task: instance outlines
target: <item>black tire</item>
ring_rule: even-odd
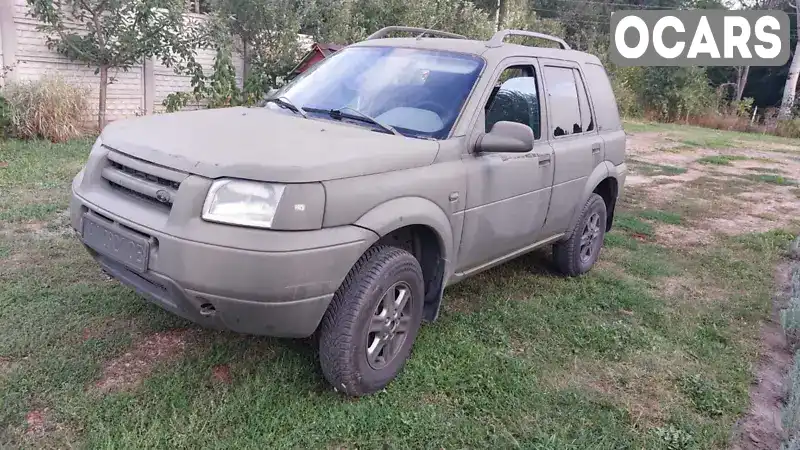
[[[568,239],[554,244],[553,249],[553,256],[556,267],[563,274],[569,276],[576,276],[588,272],[597,260],[602,246],[606,229],[607,212],[605,202],[600,195],[593,193],[585,204],[578,220]],[[591,242],[587,244],[587,235]]]
[[[319,355],[322,372],[329,383],[337,390],[351,396],[362,396],[381,390],[398,375],[410,353],[421,323],[424,299],[424,287],[422,271],[418,260],[407,251],[395,247],[382,246],[371,248],[359,259],[335,294],[319,328]],[[396,314],[388,312],[392,307]],[[374,349],[369,357],[368,349]],[[403,298],[408,298],[400,307]],[[407,297],[401,293],[407,290]],[[381,342],[388,342],[381,347]]]

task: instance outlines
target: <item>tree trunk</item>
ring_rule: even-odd
[[[497,24],[496,30],[503,29],[505,25],[507,13],[507,6],[508,0],[498,0]]]
[[[242,53],[243,64],[242,83],[242,87],[247,86],[247,78],[249,73],[250,65],[248,58],[249,58],[248,51],[248,47],[247,42],[243,42],[242,48],[243,52]]]
[[[103,130],[106,124],[106,116],[105,118],[106,110],[107,91],[108,83],[108,66],[101,66],[100,69],[99,103],[98,116],[98,122],[99,132]]]
[[[791,118],[792,111],[794,104],[797,85],[800,72],[800,37],[798,37],[794,53],[785,85],[780,109],[778,115],[778,120],[785,120]],[[798,2],[793,5],[797,21],[796,24],[796,30],[800,35],[800,0],[795,0]]]
[[[798,40],[787,77],[782,99],[780,110],[778,116],[778,120],[785,120],[791,118],[792,109],[794,104],[795,97],[798,80],[798,76],[800,75],[800,40]]]
[[[743,95],[743,92],[745,88],[747,80],[749,74],[750,66],[744,66],[739,68],[739,74],[737,82],[737,88],[736,92],[735,101],[737,102],[741,100]]]

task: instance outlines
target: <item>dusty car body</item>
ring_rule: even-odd
[[[553,245],[556,266],[567,275],[581,275],[595,263],[625,180],[625,135],[606,73],[597,57],[572,50],[559,38],[514,30],[502,31],[486,42],[435,31],[391,26],[332,55],[276,93],[266,107],[207,110],[151,116],[113,123],[104,130],[72,185],[71,222],[83,243],[105,271],[166,309],[201,325],[244,333],[288,337],[318,336],[323,374],[334,387],[350,395],[364,395],[385,387],[401,370],[422,322],[437,319],[445,287],[544,245]],[[505,43],[505,39],[516,34],[558,42],[562,48],[543,48]],[[419,32],[416,38],[386,38],[393,31]]]

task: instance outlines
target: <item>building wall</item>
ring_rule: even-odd
[[[12,66],[12,71],[8,73],[5,82],[20,82],[37,79],[48,73],[58,74],[74,85],[84,87],[89,94],[91,108],[87,113],[87,122],[96,120],[99,90],[99,76],[94,73],[95,69],[69,60],[47,48],[45,35],[37,30],[38,22],[29,16],[26,0],[0,0],[0,66]],[[109,74],[113,81],[108,88],[106,117],[110,121],[140,115],[163,111],[162,102],[169,93],[191,90],[190,77],[176,74],[173,69],[162,66],[158,61],[144,61],[126,71],[112,69]],[[207,70],[213,66],[215,53],[211,51],[200,51],[195,58]],[[234,62],[241,84],[242,60],[235,56]],[[203,20],[203,16],[196,14],[187,14],[187,17]]]

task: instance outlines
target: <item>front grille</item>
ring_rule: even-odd
[[[133,168],[125,166],[117,162],[109,160],[110,165],[118,170],[143,180],[153,182],[166,187],[170,187],[176,190],[180,187],[180,183],[140,171]]]
[[[144,200],[154,204],[160,207],[163,207],[168,209],[172,207],[173,201],[165,202],[161,202],[154,198],[145,194],[139,192],[116,183],[112,181],[107,180],[112,189],[113,189],[124,194]]]
[[[173,204],[182,181],[186,178],[187,174],[122,154],[118,152],[112,151],[107,154],[107,165],[102,170],[102,177],[108,182],[111,189],[124,195],[136,198],[157,206],[162,209],[169,210]]]

